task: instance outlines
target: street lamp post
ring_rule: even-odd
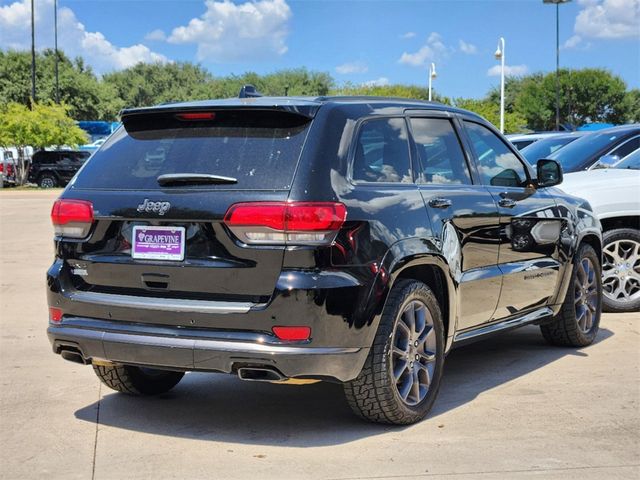
[[[31,0],[31,106],[33,109],[33,105],[36,100],[36,76],[35,43],[35,31],[34,8],[34,0]]]
[[[429,70],[428,94],[428,100],[432,102],[432,80],[436,78],[437,74],[436,73],[435,63],[432,62],[430,65]]]
[[[501,75],[500,98],[500,129],[501,133],[504,133],[504,120],[505,98],[505,41],[503,37],[500,37],[497,48],[495,54],[495,58],[501,61]]]
[[[58,44],[57,15],[57,0],[54,0],[54,39],[55,61],[55,93],[56,103],[58,104],[60,103],[59,88],[59,61]]]
[[[559,5],[561,4],[570,2],[572,0],[543,0],[543,3],[548,4],[555,4],[556,8],[556,79],[555,83],[556,91],[556,116],[555,121],[556,131],[558,131],[560,126],[560,94],[559,71]]]

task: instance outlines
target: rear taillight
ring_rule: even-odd
[[[93,207],[91,202],[81,200],[59,199],[54,204],[51,213],[51,218],[56,235],[73,238],[83,238],[87,236],[91,227],[93,220]]]
[[[226,213],[224,221],[231,231],[242,241],[248,244],[295,245],[329,245],[334,241],[337,234],[346,219],[347,212],[345,206],[341,203],[325,202],[252,202],[232,205]]]

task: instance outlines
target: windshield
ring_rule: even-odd
[[[615,168],[628,169],[640,169],[640,149],[635,150],[635,151],[628,155],[618,163],[614,165]]]
[[[588,164],[592,157],[616,142],[627,132],[613,132],[594,133],[589,134],[576,140],[565,147],[560,149],[548,156],[548,158],[558,161],[562,166],[564,172],[572,172],[584,169],[589,166]]]
[[[553,137],[540,140],[522,149],[521,152],[529,162],[531,164],[535,164],[538,160],[547,158],[554,152],[580,137],[574,136],[576,137]]]

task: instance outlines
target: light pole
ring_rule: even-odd
[[[501,75],[500,98],[500,129],[501,133],[504,133],[504,119],[505,97],[505,41],[503,37],[500,37],[497,48],[495,54],[495,58],[501,61]]]
[[[436,72],[435,63],[432,62],[430,65],[429,70],[428,94],[428,100],[432,102],[432,83],[433,79],[435,79],[437,75]]]
[[[31,0],[31,109],[36,100],[36,80],[35,47],[35,31],[34,8],[34,0]]]
[[[54,39],[55,61],[55,93],[56,103],[58,104],[60,103],[59,88],[59,69],[58,64],[59,62],[58,45],[57,16],[57,0],[54,0]]]
[[[555,119],[556,131],[558,131],[560,126],[560,94],[559,71],[559,5],[561,4],[570,2],[572,0],[543,0],[543,3],[548,4],[555,4],[556,8],[556,80],[555,84],[556,90],[556,117]]]

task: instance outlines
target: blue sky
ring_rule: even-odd
[[[256,1],[146,0],[59,0],[60,47],[73,55],[81,55],[99,72],[107,72],[140,62],[185,60],[199,62],[216,76],[252,70],[261,73],[302,66],[331,73],[337,82],[426,84],[429,62],[435,62],[438,74],[433,87],[446,96],[480,97],[499,82],[497,63],[493,56],[499,36],[505,37],[507,70],[515,74],[554,70],[555,66],[555,7],[538,0],[495,1],[491,0],[406,1],[260,0]],[[572,68],[603,67],[619,75],[633,88],[640,88],[640,0],[576,0],[560,7],[561,65]],[[5,48],[29,48],[29,0],[0,0],[0,47]],[[42,48],[53,46],[53,0],[36,0],[37,47]]]

